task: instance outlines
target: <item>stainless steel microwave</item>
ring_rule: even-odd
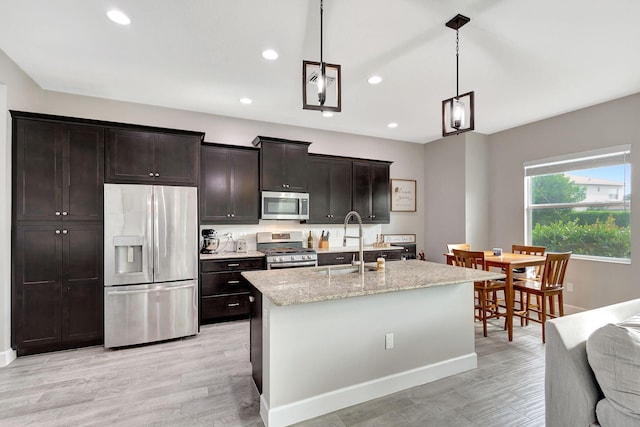
[[[283,219],[304,220],[309,219],[309,193],[279,192],[270,192],[262,191],[262,219]]]

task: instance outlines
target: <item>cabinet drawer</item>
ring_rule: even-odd
[[[212,320],[220,318],[242,316],[248,316],[250,312],[249,292],[240,294],[201,298],[201,315],[203,320]]]
[[[351,263],[356,252],[341,252],[337,253],[318,253],[318,265],[321,266],[326,265],[347,264]]]
[[[201,275],[201,294],[203,297],[208,296],[244,292],[248,292],[249,288],[248,282],[241,276],[241,272],[223,272],[219,273],[206,273]]]
[[[364,253],[365,262],[375,262],[378,257],[382,257],[387,261],[394,261],[401,260],[403,254],[403,250],[390,250],[386,251],[368,251]]]
[[[264,258],[259,258],[238,259],[216,260],[205,260],[201,261],[201,269],[202,273],[214,272],[235,271],[257,270],[264,269]]]

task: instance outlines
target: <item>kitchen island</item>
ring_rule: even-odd
[[[408,260],[386,263],[385,271],[367,271],[361,276],[350,266],[338,266],[243,272],[252,285],[253,309],[251,321],[251,358],[254,379],[261,395],[261,417],[267,427],[284,426],[478,367],[474,342],[473,281],[502,278],[504,274],[467,269],[423,261]]]

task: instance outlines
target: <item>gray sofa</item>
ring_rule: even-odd
[[[545,418],[547,427],[562,427],[598,425],[596,406],[602,400],[598,410],[599,416],[615,420],[615,426],[640,426],[640,419],[620,412],[619,407],[612,407],[604,395],[589,362],[587,355],[587,339],[594,333],[606,325],[620,323],[640,312],[640,299],[629,301],[558,318],[546,322],[545,371]],[[593,362],[594,353],[593,349],[595,339],[593,337],[589,344],[589,357]],[[606,427],[607,423],[602,418],[601,424]]]

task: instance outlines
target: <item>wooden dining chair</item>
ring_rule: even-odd
[[[467,243],[464,243],[460,244],[446,244],[447,249],[447,253],[452,253],[454,249],[469,251],[471,250],[471,245]]]
[[[538,246],[514,244],[512,246],[512,253],[531,255],[544,256],[546,251],[546,246]],[[524,313],[526,312],[522,291],[516,293],[514,300],[514,315],[519,316],[521,321],[521,327],[524,323]],[[535,268],[535,280],[540,280],[540,274],[543,266],[537,266],[535,267],[528,267],[518,268],[513,270],[513,280],[527,280],[527,277],[516,277],[517,273],[526,273],[528,268]],[[540,297],[536,295],[536,300],[534,308],[535,308],[539,314],[540,301]],[[519,310],[515,310],[515,304],[518,304]]]
[[[563,253],[547,253],[545,263],[542,269],[540,280],[513,281],[513,290],[523,292],[525,300],[524,307],[525,308],[524,317],[527,326],[530,320],[542,324],[542,341],[545,342],[545,324],[547,317],[553,318],[564,316],[563,301],[564,278],[571,252]],[[530,303],[530,298],[533,294],[540,299],[540,306],[537,308]],[[539,315],[537,320],[531,317],[531,312],[537,312]],[[556,299],[558,306],[558,315],[555,314],[555,309]]]
[[[488,280],[484,281],[474,282],[474,315],[476,320],[481,320],[483,327],[483,333],[486,338],[487,334],[487,320],[493,318],[506,317],[506,311],[501,311],[499,306],[495,302],[494,296],[496,292],[501,291],[506,298],[506,283],[503,281]],[[456,249],[452,249],[454,256],[453,265],[462,267],[486,270],[485,257],[484,252],[480,251],[473,251]]]

